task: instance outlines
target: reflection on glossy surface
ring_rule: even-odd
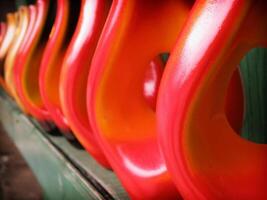
[[[150,140],[152,141],[146,141],[143,143],[130,143],[123,145],[123,144],[117,147],[117,150],[119,154],[122,159],[123,163],[133,174],[135,176],[143,178],[151,178],[159,176],[166,171],[166,167],[163,160],[162,159],[161,152],[160,154],[159,149],[156,144],[156,141]],[[143,166],[143,162],[147,160],[147,155],[151,153],[150,160],[151,162],[147,163],[147,165]],[[138,146],[141,148],[134,148],[134,146]]]
[[[68,48],[63,64],[60,81],[60,97],[64,114],[68,120],[69,124],[75,135],[88,152],[100,163],[106,167],[110,167],[104,155],[98,145],[95,139],[88,120],[85,97],[86,91],[86,85],[92,57],[100,34],[108,12],[110,4],[110,0],[101,0],[95,1],[87,0],[83,0],[82,3],[79,21],[73,38]]]
[[[0,51],[0,59],[3,59],[6,54],[8,50],[10,45],[11,45],[12,40],[15,33],[16,27],[16,22],[17,14],[15,13],[8,13],[7,16],[7,29],[4,37],[1,44]]]
[[[143,90],[143,94],[147,102],[154,111],[155,111],[156,107],[156,105],[158,90],[162,74],[164,66],[164,64],[162,60],[158,55],[156,58],[151,61],[150,62],[147,70],[145,73]]]
[[[20,48],[21,53],[20,58],[18,62],[14,67],[14,76],[16,89],[19,97],[23,105],[31,115],[35,117],[39,120],[45,120],[49,119],[49,115],[47,111],[44,107],[40,94],[38,81],[39,73],[40,62],[42,57],[44,47],[46,41],[42,41],[43,32],[49,30],[45,30],[45,26],[49,5],[49,0],[37,0],[36,5],[37,12],[35,21],[30,33],[28,31],[23,47]]]
[[[245,1],[241,0],[221,1],[198,1],[194,7],[183,31],[179,38],[167,65],[162,80],[159,93],[158,108],[157,112],[160,141],[168,168],[180,192],[185,199],[266,199],[267,169],[267,145],[256,144],[245,140],[238,136],[230,126],[225,113],[225,97],[231,75],[243,56],[249,49],[259,45],[267,45],[267,27],[266,23],[267,15],[266,11],[267,5],[266,1]]]

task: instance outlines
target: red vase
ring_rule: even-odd
[[[81,9],[77,27],[74,34],[65,56],[63,63],[60,80],[60,98],[63,112],[72,130],[79,141],[94,158],[105,167],[110,167],[103,153],[94,137],[87,115],[86,102],[86,89],[87,79],[91,64],[91,60],[95,50],[96,45],[107,15],[110,5],[110,0],[99,0],[95,1],[87,0],[82,0]]]
[[[267,27],[266,23],[267,15],[267,2],[262,0],[256,1],[250,0],[246,1],[240,0],[216,1],[197,1],[188,18],[181,35],[178,39],[164,73],[159,93],[157,116],[159,139],[169,171],[184,199],[267,199],[266,187],[267,183],[267,145],[254,143],[241,138],[230,125],[225,112],[225,100],[230,79],[236,67],[245,54],[252,48],[267,45]]]
[[[5,89],[5,91],[9,92],[4,80],[3,73],[4,75],[4,60],[10,46],[14,37],[16,29],[17,18],[17,14],[15,13],[9,13],[5,16],[7,17],[7,21],[6,30],[3,38],[1,43],[0,50],[0,60],[1,64],[0,68],[1,72],[0,79],[0,84],[3,89]]]
[[[24,105],[21,100],[18,94],[18,89],[15,81],[17,70],[20,70],[22,60],[25,56],[25,48],[29,41],[28,39],[32,33],[33,28],[35,24],[37,13],[37,9],[35,5],[30,5],[29,8],[29,20],[28,24],[27,29],[19,47],[16,54],[16,58],[14,60],[12,71],[11,73],[13,76],[11,81],[13,82],[14,92],[15,95],[13,96],[15,99],[21,110],[22,110],[27,114],[29,114],[29,112]]]
[[[16,91],[14,87],[13,67],[16,59],[17,59],[17,53],[26,33],[28,27],[29,21],[29,17],[30,13],[29,8],[25,6],[21,6],[18,11],[18,22],[16,27],[17,27],[15,32],[14,37],[10,46],[7,54],[5,59],[4,68],[4,76],[5,82],[9,92],[10,92],[11,96],[17,99],[17,95]],[[18,101],[18,104],[20,104],[20,101]]]
[[[23,43],[20,48],[20,56],[17,61],[14,67],[14,77],[16,90],[23,106],[28,111],[30,115],[41,121],[50,120],[49,114],[45,107],[41,98],[38,81],[40,65],[41,60],[46,43],[51,29],[46,25],[50,23],[47,19],[47,16],[49,8],[49,0],[37,0],[36,5],[36,16],[34,24],[30,28],[26,35]]]
[[[57,5],[56,16],[54,24],[42,58],[39,76],[39,81],[41,96],[45,106],[49,113],[52,119],[60,130],[64,133],[70,133],[70,131],[67,120],[63,114],[60,101],[59,92],[59,82],[60,74],[62,66],[62,62],[69,43],[72,36],[72,33],[76,26],[79,8],[77,1],[73,2],[69,0],[57,0]]]
[[[134,1],[119,0],[113,1],[111,9],[94,55],[89,76],[87,88],[87,101],[89,118],[94,132],[112,167],[132,199],[177,199],[181,197],[176,189],[166,168],[165,162],[162,155],[157,142],[155,110],[144,94],[144,83],[146,79],[148,69],[151,68],[151,61],[156,59],[159,55],[166,52],[170,52],[192,5],[189,1],[174,1],[170,0],[160,1],[144,1],[140,0]]]

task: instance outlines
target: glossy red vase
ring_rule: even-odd
[[[41,121],[50,120],[49,114],[44,105],[40,95],[39,84],[39,79],[38,81],[39,74],[40,64],[43,53],[51,28],[46,24],[49,24],[47,17],[48,12],[49,8],[49,0],[37,0],[36,5],[36,16],[35,20],[26,35],[23,43],[20,48],[20,55],[18,60],[14,67],[14,77],[16,90],[21,101],[21,102],[30,115]]]
[[[25,48],[29,40],[28,39],[32,33],[35,23],[37,14],[37,10],[35,6],[36,5],[30,5],[29,8],[29,20],[28,24],[27,29],[19,47],[16,54],[16,58],[14,60],[12,71],[13,76],[11,81],[13,82],[14,86],[14,93],[15,95],[13,96],[20,108],[21,109],[25,112],[23,113],[29,114],[28,110],[26,108],[22,102],[18,94],[18,89],[16,86],[15,79],[17,71],[18,70],[20,69],[22,60],[25,56]]]
[[[78,1],[73,2],[69,0],[57,0],[57,5],[56,16],[55,21],[46,46],[42,59],[40,71],[39,76],[39,81],[41,96],[45,106],[49,113],[52,119],[60,130],[65,133],[70,133],[67,120],[63,114],[60,101],[59,94],[59,84],[60,74],[62,66],[62,62],[67,48],[71,38],[76,26],[77,20],[79,13],[80,6]]]
[[[63,63],[60,80],[60,96],[63,112],[71,128],[75,135],[88,152],[100,163],[106,167],[110,167],[103,153],[93,135],[93,133],[87,117],[86,100],[86,89],[87,79],[91,63],[91,60],[95,50],[96,45],[107,15],[110,5],[110,0],[99,0],[95,1],[87,0],[82,0],[80,15],[78,22],[78,24],[73,37],[66,53]]]
[[[245,54],[252,48],[260,46],[266,47],[267,41],[267,31],[266,16],[267,2],[262,0],[257,1],[247,0],[211,1],[197,1],[190,15],[170,57],[160,87],[157,111],[157,118],[160,142],[168,168],[176,185],[184,199],[266,199],[267,171],[267,145],[254,143],[241,138],[230,125],[225,113],[225,101],[227,88],[233,72]]]
[[[8,52],[5,59],[4,66],[4,77],[6,85],[11,95],[15,98],[16,98],[17,94],[15,89],[14,86],[13,68],[15,61],[17,58],[17,53],[20,46],[23,40],[28,27],[29,19],[30,12],[28,7],[24,6],[21,6],[18,11],[18,21],[17,26],[12,43],[9,48]]]
[[[161,53],[170,52],[192,5],[192,1],[175,1],[171,0],[161,1],[129,1],[119,0],[113,2],[109,15],[101,36],[92,62],[87,88],[87,100],[89,118],[94,132],[112,167],[132,199],[175,199],[180,198],[179,194],[171,180],[166,168],[165,162],[158,146],[156,135],[156,120],[153,106],[144,95],[144,84],[151,61],[158,57]]]
[[[5,83],[3,75],[4,71],[4,60],[10,46],[14,37],[16,31],[17,15],[16,13],[8,13],[6,17],[7,19],[7,25],[5,33],[1,43],[0,50],[0,60],[1,64],[0,68],[1,72],[0,79],[0,84],[2,88],[4,88],[8,93],[8,89]]]

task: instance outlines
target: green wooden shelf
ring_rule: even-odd
[[[75,199],[79,200],[92,199],[129,199],[124,189],[113,172],[105,169],[96,163],[90,155],[83,150],[79,149],[72,145],[62,136],[52,136],[43,131],[36,121],[26,116],[21,112],[13,101],[1,89],[0,94],[0,118],[2,126],[6,132],[14,142],[36,176],[44,192],[44,199],[57,199],[71,200]]]

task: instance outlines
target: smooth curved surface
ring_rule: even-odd
[[[55,21],[48,41],[43,55],[40,69],[39,78],[40,91],[42,99],[44,103],[46,108],[50,114],[51,117],[59,129],[63,132],[70,132],[67,120],[63,114],[62,111],[59,96],[59,80],[63,58],[65,54],[66,49],[68,45],[67,39],[66,41],[68,24],[70,19],[70,0],[57,0],[57,8]],[[73,29],[75,27],[70,27]]]
[[[13,76],[13,80],[15,93],[16,95],[12,97],[14,97],[17,103],[24,112],[28,114],[29,113],[27,109],[25,108],[23,103],[21,101],[18,94],[18,89],[15,83],[15,79],[17,71],[18,70],[20,69],[22,59],[24,59],[25,53],[24,51],[26,50],[25,48],[28,42],[28,39],[32,33],[33,28],[35,24],[37,14],[37,10],[35,6],[34,5],[30,5],[28,9],[29,9],[29,20],[27,29],[24,37],[23,38],[19,47],[16,54],[16,59],[14,60],[13,71],[12,69]]]
[[[17,29],[14,35],[14,38],[8,52],[5,60],[4,71],[4,78],[8,89],[13,97],[17,96],[16,91],[14,87],[13,70],[14,63],[17,58],[17,53],[20,46],[23,40],[28,27],[29,19],[29,12],[28,7],[24,6],[21,6],[18,11],[18,22]],[[21,105],[20,101],[18,103]]]
[[[159,138],[168,168],[180,192],[185,199],[266,199],[267,171],[267,145],[254,143],[241,138],[229,125],[224,108],[226,92],[232,73],[244,55],[252,48],[259,46],[266,46],[267,27],[266,23],[267,15],[266,11],[267,5],[266,1],[240,0],[219,1],[210,0],[206,1],[197,1],[179,38],[165,70],[159,92],[157,116],[159,134]]]
[[[11,44],[16,31],[17,17],[17,13],[8,13],[7,16],[7,29],[5,35],[5,36],[2,41],[0,49],[0,59],[3,60]]]
[[[0,47],[2,44],[2,42],[5,36],[7,29],[7,24],[5,22],[1,22],[0,25]]]
[[[16,13],[8,13],[6,17],[7,17],[7,29],[1,44],[0,49],[0,62],[3,63],[4,63],[4,60],[10,46],[14,37],[16,31],[17,15]],[[3,66],[1,66],[0,72],[1,70],[0,80],[0,84],[8,93],[8,89],[5,83],[3,75]],[[1,65],[3,65],[2,63]]]
[[[60,98],[62,105],[63,112],[67,119],[72,130],[79,141],[94,158],[105,167],[110,167],[103,153],[93,135],[91,127],[88,120],[86,105],[86,89],[87,79],[93,55],[103,26],[110,6],[110,0],[99,0],[95,1],[89,0],[83,0],[82,2],[79,20],[78,19],[78,24],[71,42],[66,53],[63,63],[60,81]]]
[[[134,1],[119,0],[113,2],[109,15],[100,39],[92,62],[87,89],[88,112],[90,121],[94,132],[112,167],[133,200],[134,199],[175,199],[180,198],[179,194],[171,180],[170,176],[167,171],[164,159],[158,146],[156,135],[156,123],[155,112],[145,97],[143,91],[144,81],[149,64],[155,57],[164,52],[169,52],[172,48],[192,5],[192,1],[186,1],[164,0],[166,1],[152,0],[144,1],[140,0]]]
[[[44,25],[49,22],[47,22],[47,15],[49,7],[49,0],[37,0],[36,5],[37,12],[35,22],[30,32],[28,32],[27,37],[23,46],[20,50],[21,50],[20,58],[18,62],[14,67],[14,76],[16,89],[19,97],[23,105],[31,115],[37,119],[42,121],[50,119],[48,111],[45,108],[40,95],[38,78],[41,59],[43,54],[44,47],[46,42],[46,38],[42,38],[44,34],[48,35],[45,31],[50,32],[50,30],[46,30],[47,27]]]

